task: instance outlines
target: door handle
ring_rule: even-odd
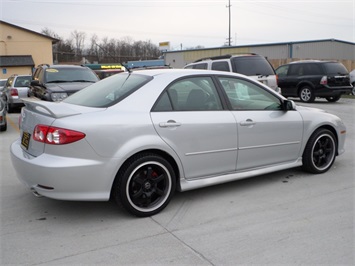
[[[176,127],[181,126],[181,123],[179,122],[177,122],[173,120],[170,120],[166,122],[161,122],[160,121],[159,126],[163,128],[172,127]]]
[[[245,121],[240,122],[240,125],[243,126],[252,126],[256,124],[257,123],[252,120],[252,119],[248,119]]]

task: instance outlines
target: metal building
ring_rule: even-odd
[[[252,53],[263,55],[268,59],[275,68],[282,64],[292,61],[309,59],[324,60],[335,60],[340,61],[350,70],[355,68],[355,43],[332,39],[327,39],[323,40],[303,41],[252,45],[232,46],[202,49],[171,51],[165,52],[165,64],[175,68],[182,68],[187,64],[195,61],[201,58],[229,54]]]

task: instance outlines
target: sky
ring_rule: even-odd
[[[162,42],[170,42],[170,50],[186,49],[201,46],[206,48],[219,47],[227,43],[230,35],[232,45],[247,45],[329,39],[336,39],[355,43],[355,0],[230,0],[230,9],[228,0],[0,0],[0,20],[40,33],[46,28],[54,32],[64,39],[69,39],[74,31],[84,32],[86,36],[85,43],[89,45],[91,36],[96,34],[100,41],[104,38],[120,40],[129,38],[134,41],[149,41],[157,45]]]

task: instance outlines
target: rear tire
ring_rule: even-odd
[[[315,98],[315,96],[313,90],[310,86],[303,86],[299,91],[299,98],[300,98],[302,102],[310,103],[314,102]]]
[[[158,213],[166,207],[175,191],[176,181],[174,170],[168,161],[158,155],[149,153],[145,153],[136,155],[123,165],[117,175],[112,189],[113,197],[117,203],[123,206],[130,213],[139,217],[147,217]]]
[[[312,173],[317,174],[323,173],[329,170],[332,165],[334,161],[336,156],[337,144],[336,139],[334,135],[330,130],[326,129],[318,129],[313,133],[308,141],[303,154],[303,169],[308,172]]]
[[[341,97],[341,95],[337,96],[326,97],[326,100],[329,102],[337,102]]]

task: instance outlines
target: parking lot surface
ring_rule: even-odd
[[[8,131],[0,133],[0,162],[1,172],[0,183],[1,187],[0,200],[1,207],[0,242],[0,265],[176,265],[249,265],[254,264],[267,265],[355,265],[354,252],[355,248],[354,213],[354,170],[355,100],[342,98],[339,102],[331,103],[318,99],[314,104],[295,103],[303,105],[324,109],[341,117],[347,126],[346,152],[337,158],[332,168],[326,174],[314,175],[303,172],[300,168],[292,169],[216,186],[176,194],[166,209],[151,218],[136,218],[128,214],[111,202],[73,202],[34,197],[17,179],[9,155],[9,146],[19,135],[17,124],[19,113],[8,114]]]

